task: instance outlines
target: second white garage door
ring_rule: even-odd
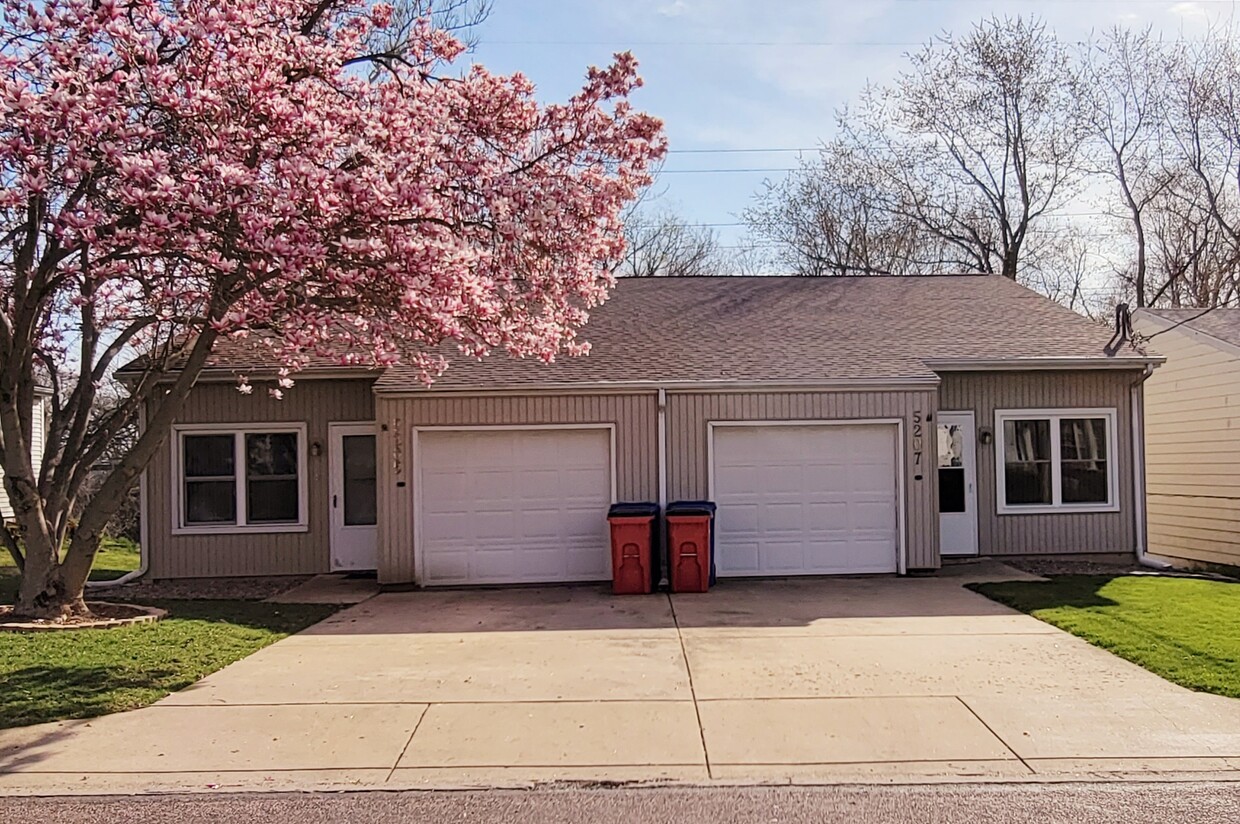
[[[716,536],[716,561],[719,575],[731,576],[882,573],[898,571],[897,428],[892,424],[808,425],[717,425],[713,426],[713,495],[719,507]]]
[[[447,430],[421,430],[417,435],[417,478],[415,528],[422,569],[422,582],[427,585],[529,583],[600,580],[610,579],[606,513],[614,497],[610,429]]]

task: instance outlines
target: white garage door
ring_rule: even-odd
[[[895,572],[898,568],[898,544],[896,426],[888,424],[856,425],[716,425],[713,429],[714,496],[718,506],[716,541],[717,569],[720,575],[736,576]]]
[[[606,516],[612,497],[611,444],[610,429],[419,431],[416,524],[425,585],[535,583],[610,579]]]

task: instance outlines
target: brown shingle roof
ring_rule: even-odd
[[[495,354],[479,362],[453,354],[449,370],[434,384],[438,388],[549,386],[581,384],[728,382],[810,383],[820,381],[934,379],[932,365],[940,361],[1035,361],[1041,359],[1102,359],[1143,363],[1143,354],[1127,344],[1111,356],[1105,350],[1112,331],[1005,278],[994,276],[879,277],[762,277],[735,277],[622,279],[608,302],[595,310],[581,336],[593,346],[590,355],[546,364]],[[421,388],[415,371],[400,366],[388,369],[376,384],[376,391],[407,391]]]
[[[1218,308],[1206,310],[1201,308],[1169,309],[1143,309],[1139,311],[1179,326],[1206,334],[1227,343],[1240,345],[1240,309],[1228,308]]]

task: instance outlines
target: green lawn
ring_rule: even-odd
[[[158,623],[108,630],[87,630],[28,634],[0,633],[0,727],[11,727],[63,719],[90,717],[144,706],[331,614],[336,607],[315,605],[284,605],[238,601],[162,601],[153,604],[169,610],[169,617]]]
[[[1240,698],[1240,583],[1184,578],[1145,576],[1096,577],[1086,576],[1059,576],[1045,582],[1007,582],[970,585],[973,590],[1043,620],[1190,689]]]
[[[105,538],[95,560],[90,576],[91,580],[113,580],[130,571],[137,569],[140,561],[138,544],[125,538]],[[17,571],[9,552],[0,547],[0,604],[12,603],[17,591],[18,581]]]

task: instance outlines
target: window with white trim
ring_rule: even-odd
[[[305,485],[305,427],[295,425],[261,425],[234,429],[229,427],[177,427],[176,432],[176,449],[174,457],[179,497],[179,528],[186,531],[219,530],[285,531],[306,528]]]
[[[1118,509],[1115,457],[1116,410],[1112,409],[1062,409],[1058,410],[1000,410],[996,412],[998,512],[1003,513],[1077,511],[1114,511]]]

